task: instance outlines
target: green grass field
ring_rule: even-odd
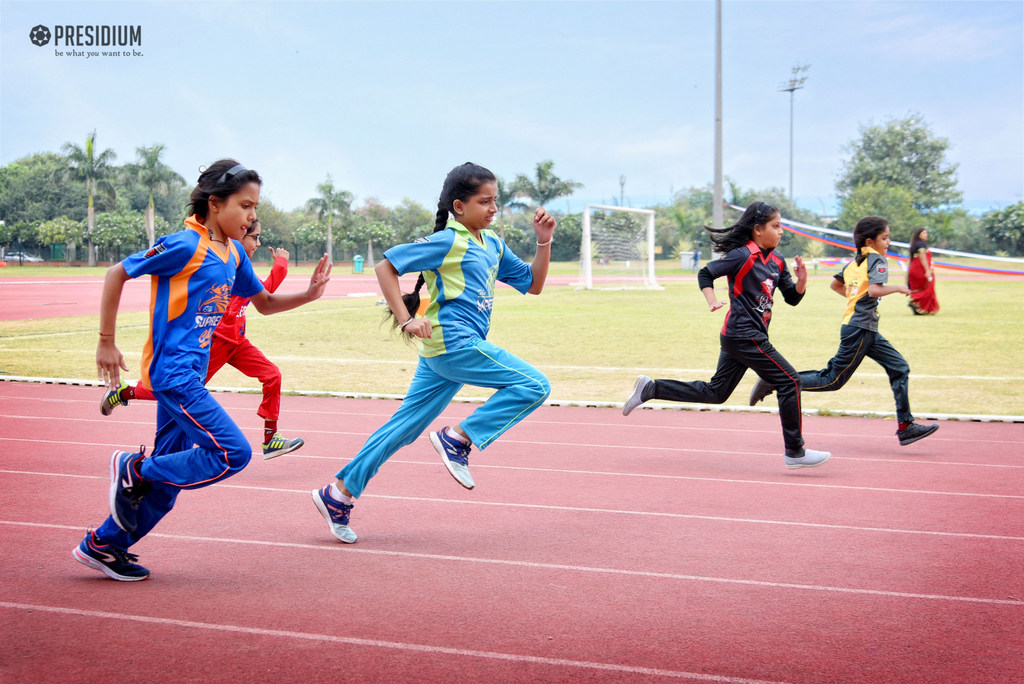
[[[581,291],[553,286],[539,296],[522,296],[503,288],[497,293],[490,339],[543,370],[553,382],[552,399],[591,402],[622,402],[638,373],[689,380],[710,378],[719,354],[718,335],[725,311],[709,313],[694,279],[668,284],[664,290]],[[914,317],[902,295],[891,295],[880,301],[881,331],[911,363],[911,405],[917,414],[1024,415],[1024,353],[1020,352],[1021,322],[1008,305],[1024,298],[1024,280],[959,280],[947,271],[939,271],[938,294],[943,311],[933,317]],[[248,323],[248,337],[282,368],[286,390],[404,395],[418,359],[415,348],[394,337],[382,323],[382,309],[372,297],[317,302],[294,311],[263,318],[252,310]],[[0,370],[9,375],[95,379],[94,356],[98,315],[0,323]],[[844,299],[828,289],[829,271],[811,277],[807,295],[797,308],[777,303],[771,337],[776,347],[800,370],[822,368],[836,349]],[[895,407],[883,369],[867,359],[852,380],[839,392],[804,394],[803,407],[833,412],[857,411],[892,412]],[[125,376],[137,379],[142,346],[147,335],[147,314],[139,312],[119,315],[118,343],[131,370]],[[226,367],[210,386],[258,389],[259,384]],[[0,276],[70,275],[67,268],[0,269]],[[749,373],[727,405],[745,406],[754,375]],[[487,390],[465,387],[461,396],[487,396]],[[74,269],[74,275],[101,274],[104,269]],[[309,267],[292,268],[292,279],[309,273]],[[555,271],[574,274],[573,264],[564,264]]]

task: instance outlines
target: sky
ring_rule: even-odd
[[[553,160],[556,175],[584,184],[572,197],[555,200],[554,211],[580,211],[585,203],[623,203],[637,208],[667,202],[672,193],[714,181],[714,1],[643,1],[269,2],[138,0],[133,2],[2,0],[0,9],[0,164],[83,141],[95,129],[98,148],[116,151],[118,163],[134,161],[137,147],[164,144],[163,160],[193,185],[202,165],[230,156],[263,175],[263,197],[284,211],[300,208],[327,178],[362,204],[371,197],[391,207],[407,198],[433,209],[447,171],[466,160],[482,164],[504,179],[534,172],[538,162]],[[824,215],[836,212],[834,185],[863,127],[918,114],[935,135],[948,139],[966,209],[978,213],[1024,200],[1024,2],[1012,1],[723,0],[723,172],[742,189],[789,188],[791,102],[793,114],[793,194],[798,205]],[[58,27],[97,27],[140,27],[138,44],[128,46],[70,45]],[[797,65],[808,65],[806,82],[793,96],[781,90]],[[40,24],[51,33],[46,45],[34,45],[29,34]]]

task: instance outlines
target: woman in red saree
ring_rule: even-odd
[[[908,278],[908,285],[911,290],[911,297],[909,304],[915,315],[925,315],[937,313],[940,307],[935,292],[934,272],[931,252],[928,247],[928,228],[920,227],[915,230],[910,241],[910,248]]]

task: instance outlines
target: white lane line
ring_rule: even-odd
[[[466,649],[430,645],[339,636],[335,635],[232,625],[79,609],[65,607],[0,601],[0,607],[16,610],[44,612],[66,615],[117,620],[191,629],[197,629],[333,643],[372,648],[382,648],[442,655],[499,660],[512,662],[615,672],[681,679],[692,679],[733,684],[783,684],[778,682],[625,665]]]
[[[506,559],[484,558],[362,548],[347,545],[343,547],[338,543],[309,544],[260,540],[151,533],[146,536],[205,543],[233,544],[339,553],[351,553],[425,560],[525,568],[630,577],[634,577],[797,590],[922,600],[931,600],[996,605],[1024,606],[1024,600],[902,592],[885,590],[778,582],[616,568],[585,566]],[[21,522],[0,520],[0,524],[79,530],[76,526]]]

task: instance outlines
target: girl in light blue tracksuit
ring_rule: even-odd
[[[434,231],[430,236],[388,250],[375,272],[394,319],[394,326],[405,335],[420,338],[419,362],[408,392],[399,410],[368,439],[357,455],[336,475],[337,481],[312,492],[314,503],[328,522],[333,535],[345,543],[356,542],[357,536],[348,525],[353,503],[384,462],[400,448],[415,441],[442,412],[465,383],[498,390],[461,423],[430,434],[431,443],[454,478],[467,489],[475,487],[467,465],[472,445],[482,450],[543,403],[551,391],[549,381],[539,370],[487,341],[495,283],[500,280],[522,293],[540,294],[547,276],[555,219],[542,208],[537,209],[532,220],[538,247],[532,266],[525,263],[489,227],[497,213],[497,184],[495,176],[484,168],[468,162],[452,170],[446,178],[439,201]],[[420,271],[414,292],[403,296],[399,288],[399,275]],[[419,291],[426,283],[431,300],[422,318],[417,318]]]

